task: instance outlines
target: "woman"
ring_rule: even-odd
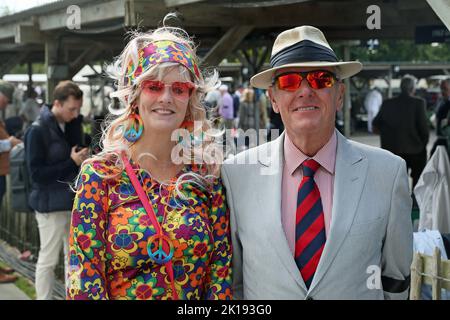
[[[245,131],[249,129],[256,129],[256,122],[255,97],[254,99],[255,93],[252,88],[246,88],[243,92],[240,105],[239,112],[239,127]],[[256,104],[259,109],[259,128],[263,129],[268,127],[269,121],[267,114],[267,100],[265,96],[264,92],[261,92],[258,97]]]
[[[194,125],[200,124],[201,136],[195,135],[195,146],[213,147],[212,139],[202,138],[209,127],[201,101],[205,92],[217,82],[218,77],[216,71],[207,82],[199,71],[193,45],[180,28],[161,27],[151,33],[139,34],[130,41],[113,67],[119,90],[112,95],[119,98],[126,107],[107,127],[102,138],[103,151],[83,164],[78,182],[70,235],[70,262],[68,299],[231,299],[231,246],[229,234],[229,214],[224,197],[225,192],[218,174],[218,166],[198,156],[198,151],[189,156],[189,164],[171,155],[178,140],[172,133],[179,128],[188,129],[192,138]]]
[[[240,100],[239,115],[239,128],[243,130],[245,134],[247,130],[257,129],[257,124],[256,119],[257,117],[256,112],[256,108],[259,108],[259,130],[268,129],[270,122],[267,115],[267,101],[265,98],[264,93],[260,93],[259,98],[255,101],[255,91],[251,88],[246,88],[243,92]],[[244,143],[246,148],[252,147],[256,147],[256,139],[251,140],[249,137],[248,132],[246,136],[244,133]]]

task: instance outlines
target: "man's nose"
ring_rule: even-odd
[[[314,90],[309,84],[306,78],[303,78],[301,81],[300,85],[296,92],[297,96],[307,96],[311,95],[314,91]]]

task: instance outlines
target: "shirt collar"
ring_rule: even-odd
[[[328,172],[333,175],[335,170],[335,164],[337,143],[337,139],[336,132],[334,131],[328,142],[311,158],[316,161]],[[307,156],[297,148],[289,137],[290,136],[286,133],[284,141],[284,147],[285,165],[290,175],[293,175],[296,169],[306,160],[311,157]]]

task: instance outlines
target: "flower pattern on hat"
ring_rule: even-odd
[[[194,58],[193,52],[185,45],[183,44],[168,40],[163,40],[159,41],[155,41],[138,50],[138,65],[134,64],[133,60],[130,60],[127,67],[126,75],[124,78],[124,85],[135,84],[137,78],[148,70],[152,66],[166,62],[173,62],[178,63],[184,66],[192,73],[195,78],[200,78],[200,74],[197,63]]]

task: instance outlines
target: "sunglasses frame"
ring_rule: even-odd
[[[149,82],[156,83],[161,83],[164,85],[164,89],[166,87],[170,87],[171,89],[170,91],[174,98],[178,99],[179,100],[183,100],[185,99],[180,99],[180,96],[173,94],[173,85],[177,83],[184,84],[188,84],[189,94],[188,98],[185,100],[189,100],[192,94],[193,90],[194,90],[198,87],[195,83],[187,81],[176,81],[169,84],[159,80],[143,80],[139,85],[139,86],[143,91],[145,87],[145,83],[151,83]],[[158,94],[160,95],[163,93],[161,92]]]
[[[306,79],[306,80],[311,89],[318,90],[328,88],[326,87],[316,89],[313,88],[309,82],[307,78],[307,75],[313,72],[325,72],[331,74],[334,81],[335,81],[331,87],[328,87],[329,88],[333,87],[337,81],[341,80],[336,76],[336,74],[328,70],[324,70],[320,69],[317,70],[313,70],[301,72],[299,71],[292,71],[279,74],[273,77],[272,82],[272,86],[274,86],[279,77],[290,74],[297,74],[301,76],[302,78],[300,82],[299,87],[294,90],[299,90],[302,81]],[[279,90],[291,92],[293,91],[289,90],[281,89],[278,87]]]

